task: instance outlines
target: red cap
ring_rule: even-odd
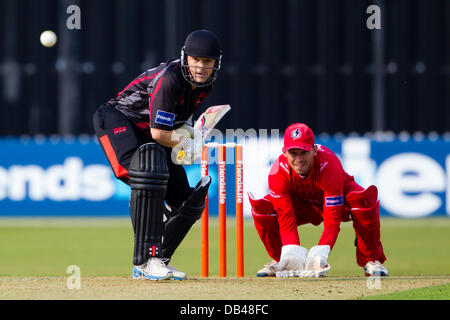
[[[288,150],[296,148],[305,150],[306,151],[310,151],[315,142],[314,134],[312,130],[306,125],[302,123],[294,123],[287,128],[284,135],[284,145],[282,151],[285,152]]]

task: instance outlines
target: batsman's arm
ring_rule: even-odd
[[[151,134],[154,140],[158,143],[166,147],[172,148],[179,144],[184,138],[183,136],[179,134],[174,130],[164,130],[155,128],[151,128]]]

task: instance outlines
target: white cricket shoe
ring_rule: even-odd
[[[174,276],[172,272],[162,260],[158,258],[150,258],[147,262],[143,264],[138,266],[134,266],[132,276],[135,279],[162,280],[164,280],[172,278]]]
[[[187,277],[186,273],[182,272],[178,270],[174,267],[170,265],[167,265],[167,268],[172,272],[173,276],[172,280],[185,280]]]
[[[265,264],[263,268],[258,271],[256,275],[258,277],[275,277],[277,272],[274,267],[277,263],[274,259],[270,262]]]
[[[373,261],[368,261],[364,267],[365,272],[365,276],[388,276],[388,270],[377,260]]]

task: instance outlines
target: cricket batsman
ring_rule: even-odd
[[[373,185],[365,189],[356,183],[353,177],[345,172],[337,156],[325,146],[315,144],[314,132],[306,125],[301,123],[294,123],[285,130],[283,152],[273,164],[268,179],[270,193],[261,199],[255,199],[250,192],[249,197],[255,226],[268,254],[273,260],[258,271],[257,276],[297,277],[316,277],[325,276],[331,267],[327,261],[339,234],[341,222],[352,221],[356,236],[356,260],[358,265],[364,268],[366,276],[387,276],[389,271],[382,265],[386,259],[380,239],[379,201],[377,197],[377,188]],[[301,246],[297,226],[309,223],[317,226],[323,222],[323,231],[317,245],[309,249]]]
[[[169,264],[171,257],[192,226],[201,216],[205,203],[205,199],[211,180],[210,176],[203,177],[194,188],[190,187],[185,170],[181,164],[189,165],[201,157],[204,141],[193,137],[202,137],[188,122],[203,100],[210,92],[221,68],[222,52],[220,41],[216,34],[207,30],[197,30],[188,35],[182,48],[180,59],[163,62],[158,66],[144,72],[130,83],[114,98],[99,107],[93,117],[93,123],[97,136],[116,177],[131,187],[130,206],[130,215],[134,232],[134,245],[132,278],[139,279],[161,280],[168,279],[185,279],[187,275]],[[184,157],[181,163],[174,161],[181,150]]]

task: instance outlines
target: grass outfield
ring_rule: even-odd
[[[28,278],[47,281],[58,279],[63,282],[69,276],[65,271],[70,264],[80,266],[82,279],[86,279],[85,283],[95,283],[97,279],[117,279],[124,282],[124,287],[137,285],[130,281],[133,240],[132,228],[129,219],[0,219],[0,280],[3,288],[7,283],[25,281],[23,293],[6,292],[0,293],[0,298],[40,298],[38,288],[35,295],[25,295]],[[350,285],[354,287],[356,282],[366,291],[353,295],[324,296],[333,299],[359,299],[368,295],[385,294],[396,290],[389,285],[402,282],[397,289],[405,290],[434,285],[450,283],[450,218],[406,219],[383,218],[381,222],[381,236],[386,255],[388,259],[385,264],[391,274],[388,281],[383,280],[383,287],[390,292],[375,289],[368,291],[362,268],[355,264],[354,232],[350,223],[343,223],[338,240],[329,258],[331,269],[325,281],[331,286]],[[276,299],[276,297],[261,295],[264,291],[260,288],[246,292],[245,288],[250,288],[254,284],[263,286],[270,283],[272,289],[278,282],[284,289],[288,285],[304,287],[313,284],[324,284],[323,279],[306,280],[290,279],[286,282],[281,279],[257,279],[254,274],[270,259],[266,253],[251,220],[246,220],[244,233],[245,245],[245,279],[235,279],[235,236],[233,219],[228,221],[227,247],[228,279],[218,279],[218,235],[217,220],[210,219],[210,280],[200,279],[200,223],[195,224],[173,258],[171,264],[189,275],[190,280],[180,284],[193,293],[198,285],[217,282],[219,291],[221,284],[247,284],[243,287],[234,285],[230,287],[240,290],[239,295],[225,295],[209,293],[205,296],[181,295],[177,299],[235,299]],[[302,245],[308,248],[315,245],[321,234],[322,227],[300,226],[299,231]],[[320,298],[320,292],[315,296],[300,296],[294,292],[290,295],[279,295],[280,299],[313,298]],[[450,299],[448,287],[433,293],[438,295],[437,299]],[[130,292],[129,296],[119,294],[109,298],[128,299],[138,298]],[[329,289],[337,294],[339,290]],[[91,298],[100,298],[105,296],[94,296]],[[51,299],[58,296],[46,296]]]
[[[365,300],[414,300],[446,300],[450,299],[450,284],[446,284],[442,285],[437,285],[423,288],[413,289],[387,294],[377,295],[365,298]]]

